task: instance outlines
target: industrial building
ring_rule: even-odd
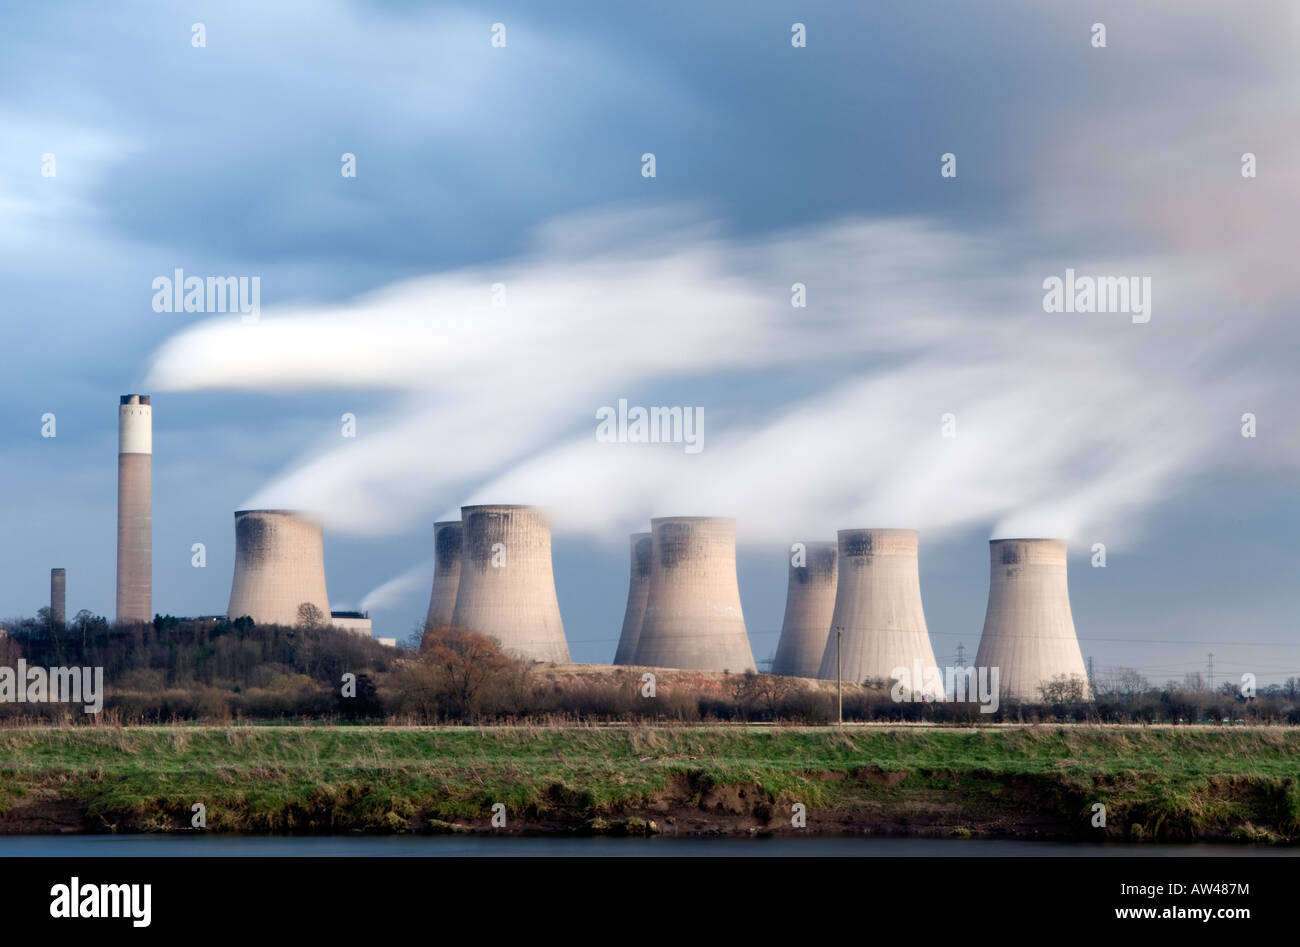
[[[786,603],[780,637],[771,670],[774,674],[813,678],[819,674],[833,617],[837,590],[838,562],[838,543],[833,541],[798,542],[801,552],[791,552]]]
[[[735,554],[735,520],[717,517],[666,517],[653,519],[650,581],[634,664],[681,669],[740,672],[756,670],[746,629],[739,593]]]
[[[839,530],[837,542],[809,541],[790,561],[784,618],[772,670],[776,675],[890,681],[896,669],[936,666],[920,595],[917,532],[897,529]],[[741,673],[755,668],[745,624],[736,573],[735,520],[715,517],[663,517],[652,520],[651,531],[630,534],[628,597],[614,664]],[[461,519],[434,523],[435,566],[425,628],[456,626],[489,634],[516,656],[559,663],[571,660],[554,586],[549,513],[527,505],[481,505],[463,507]],[[990,596],[975,664],[998,669],[1001,694],[1014,700],[1041,701],[1045,684],[1076,678],[1091,697],[1070,607],[1064,541],[1032,538],[990,540]],[[291,509],[236,511],[236,557],[227,616],[249,616],[259,624],[301,625],[305,617],[361,635],[374,636],[369,617],[361,613],[330,611],[325,577],[321,525],[311,517]],[[130,394],[119,397],[116,621],[152,621],[152,412],[150,395]],[[66,624],[66,569],[51,569],[49,615],[55,625]]]
[[[527,505],[479,505],[462,507],[462,542],[461,565],[452,626],[480,632],[496,638],[506,652],[537,661],[567,663],[570,659],[557,599],[552,565],[550,519],[547,510]]]
[[[618,666],[631,664],[636,654],[648,595],[652,553],[652,534],[648,532],[639,532],[630,535],[630,571],[629,588],[622,628],[613,663]]]
[[[372,637],[372,622],[367,614],[359,611],[331,611],[330,616],[330,624],[339,629],[364,637]]]
[[[245,510],[235,512],[236,548],[234,572],[227,615],[232,619],[248,615],[258,624],[298,625],[302,621],[300,609],[304,605],[312,605],[321,625],[329,624],[331,615],[326,588],[321,525],[302,512],[286,510]]]
[[[330,623],[336,628],[364,637],[368,637],[385,646],[396,647],[396,639],[387,637],[374,637],[373,632],[372,621],[367,613],[359,611],[332,611],[330,615]]]
[[[985,620],[975,662],[978,668],[999,668],[999,691],[1005,697],[1026,701],[1040,701],[1043,697],[1041,687],[1063,676],[1081,681],[1087,699],[1092,697],[1070,607],[1067,578],[1067,545],[1061,540],[1033,538],[990,540],[990,589]]]
[[[922,673],[936,665],[924,615],[919,582],[918,537],[916,530],[896,529],[851,529],[838,531],[838,572],[835,605],[818,676],[826,680],[892,682],[896,668],[905,668],[910,679],[918,663]]]
[[[452,625],[460,577],[463,539],[463,528],[460,520],[434,522],[435,568],[425,626],[426,631]]]
[[[150,395],[128,394],[120,397],[118,419],[118,505],[116,599],[116,621],[120,623],[148,622],[152,621],[151,488],[152,421]]]

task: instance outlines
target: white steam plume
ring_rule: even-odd
[[[938,532],[986,522],[997,535],[1132,537],[1141,513],[1211,466],[1257,462],[1271,447],[1238,436],[1240,414],[1295,400],[1290,370],[1272,347],[1258,344],[1282,319],[1272,305],[1238,312],[1231,339],[1217,331],[1221,311],[1205,301],[1240,291],[1233,259],[1181,256],[1035,260],[915,219],[851,220],[756,240],[727,239],[708,227],[623,212],[555,224],[534,254],[511,264],[451,272],[399,284],[347,305],[269,312],[254,326],[226,316],[181,331],[156,352],[148,384],[156,389],[379,388],[397,391],[386,418],[366,417],[364,435],[342,447],[323,444],[243,505],[321,509],[330,530],[374,535],[405,530],[469,502],[529,502],[552,506],[554,530],[623,541],[653,515],[701,513],[738,516],[741,540],[781,541],[845,527],[905,526]],[[1139,326],[1122,314],[1048,314],[1042,310],[1042,281],[1070,266],[1081,274],[1152,276],[1151,323]],[[681,445],[597,443],[595,412],[623,397],[633,405],[702,406],[706,420],[703,452],[687,455]],[[795,281],[807,285],[807,309],[790,306]],[[941,417],[955,415],[956,438],[941,436]],[[506,306],[492,305],[493,283],[505,284]]]
[[[413,567],[383,583],[365,595],[361,601],[360,610],[367,613],[375,609],[386,609],[394,607],[407,595],[417,590],[429,588],[434,568],[434,563],[430,560]]]

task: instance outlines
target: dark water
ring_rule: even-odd
[[[1203,844],[1188,845],[1036,842],[1031,841],[886,838],[654,839],[435,836],[431,837],[280,837],[260,836],[72,835],[68,836],[0,836],[0,857],[85,857],[108,856],[216,857],[251,856],[334,857],[365,856],[418,857],[497,856],[522,857],[682,857],[754,856],[761,857],[958,857],[981,856],[1008,857],[1142,857],[1187,856],[1300,857],[1300,849],[1257,845]]]

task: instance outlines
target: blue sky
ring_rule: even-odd
[[[352,607],[395,577],[417,576],[373,614],[378,633],[403,637],[425,610],[433,521],[465,502],[545,502],[555,510],[556,584],[575,659],[611,657],[626,593],[626,534],[656,515],[711,513],[738,517],[741,592],[757,659],[772,655],[783,607],[787,544],[849,527],[920,527],[922,591],[939,661],[977,646],[987,584],[987,538],[1011,530],[1069,534],[1073,608],[1084,652],[1100,667],[1136,666],[1157,682],[1202,668],[1211,649],[1220,674],[1300,675],[1296,569],[1295,271],[1289,260],[1297,185],[1296,13],[1285,3],[1096,5],[885,3],[862,8],[827,3],[497,4],[488,15],[467,4],[340,3],[25,6],[0,13],[0,274],[5,290],[2,615],[32,614],[46,599],[49,567],[67,566],[69,609],[113,610],[116,396],[144,388],[155,397],[154,609],[179,614],[222,612],[229,593],[234,511],[254,499],[326,507],[330,599]],[[708,444],[697,460],[661,446],[591,445],[595,410],[623,396],[633,403],[704,406]],[[180,267],[190,274],[259,276],[263,334],[241,334],[230,317],[153,312],[151,281]],[[1066,270],[1153,276],[1153,320],[1042,312],[1042,280]],[[472,301],[500,280],[512,294],[505,323]],[[937,440],[939,415],[954,412],[961,432],[952,446]],[[357,414],[358,439],[339,444],[341,413]],[[788,307],[794,280],[808,284],[809,308]],[[1089,548],[1107,542],[1107,569],[1089,568]],[[1258,154],[1259,177],[1241,178],[1242,153]],[[1258,438],[1239,437],[1242,413],[1258,416]],[[191,543],[207,544],[207,568],[190,568]],[[791,23],[807,24],[807,48],[790,47]],[[939,176],[942,153],[957,154],[957,178]],[[43,413],[57,415],[57,438],[40,437]],[[1106,23],[1107,48],[1090,45],[1092,23]],[[339,175],[342,153],[356,154],[357,177]],[[490,46],[492,23],[506,24],[507,47]],[[656,154],[657,177],[640,175],[642,153]],[[206,47],[191,46],[193,23],[205,24]],[[41,176],[42,155],[55,154],[57,175]]]

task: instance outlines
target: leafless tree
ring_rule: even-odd
[[[320,608],[311,602],[303,602],[298,606],[297,613],[298,619],[297,623],[298,627],[308,630],[314,630],[320,628],[324,623],[324,616]]]

